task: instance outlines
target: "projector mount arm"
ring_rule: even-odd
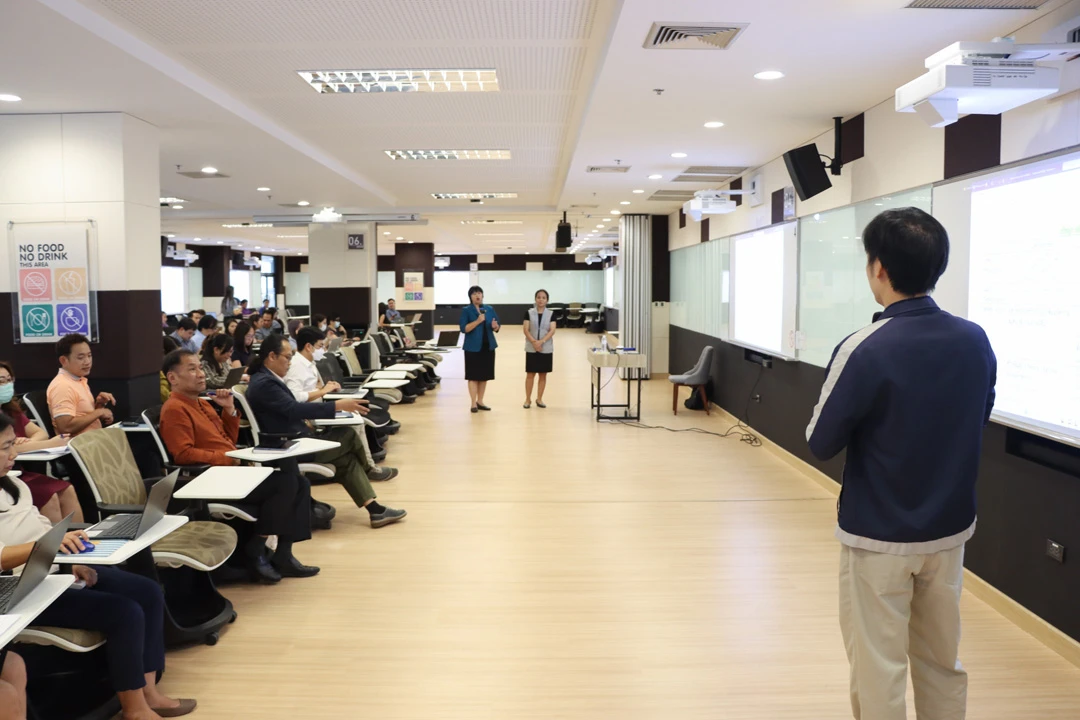
[[[830,171],[833,176],[840,176],[844,164],[841,159],[842,155],[842,132],[843,118],[839,116],[833,118],[834,122],[834,156],[832,157],[819,153],[819,156],[830,162],[822,164]]]

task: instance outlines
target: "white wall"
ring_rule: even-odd
[[[303,265],[300,272],[286,272],[284,275],[285,287],[286,291],[285,296],[285,305],[290,306],[305,305],[310,307],[310,276],[306,269],[307,265]]]

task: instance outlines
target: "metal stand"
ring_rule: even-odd
[[[595,382],[591,383],[590,394],[591,407],[596,409],[596,421],[640,421],[641,395],[641,385],[644,368],[624,368],[628,373],[626,380],[626,403],[603,404],[601,400],[601,367],[594,367],[595,373]],[[622,415],[603,414],[604,408],[619,408],[624,410]],[[637,400],[636,407],[631,404],[632,392],[632,385],[635,381],[637,386]],[[620,368],[615,367],[614,372],[618,373]],[[630,413],[631,409],[635,410],[634,415]]]

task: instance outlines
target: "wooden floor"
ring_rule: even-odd
[[[404,427],[390,442],[388,463],[401,469],[398,479],[375,487],[384,503],[409,510],[406,523],[373,531],[339,486],[318,486],[316,495],[338,507],[334,528],[297,547],[299,558],[322,567],[319,577],[267,587],[242,586],[225,589],[241,616],[216,645],[170,653],[163,687],[175,696],[198,697],[200,718],[333,718],[513,720],[538,719],[707,719],[816,720],[849,718],[846,660],[837,623],[838,544],[833,538],[835,498],[761,448],[709,436],[597,424],[590,415],[585,349],[596,339],[579,331],[559,331],[547,409],[522,410],[524,354],[519,333],[507,327],[487,401],[493,412],[470,415],[460,351],[440,365],[441,388],[392,412]],[[965,592],[962,658],[971,675],[969,717],[975,720],[1074,720],[1080,716],[1080,671]],[[661,378],[645,384],[644,421],[654,424],[726,430],[724,421],[687,410],[672,418],[669,383]]]

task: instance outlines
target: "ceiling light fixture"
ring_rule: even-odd
[[[687,153],[683,152],[674,152],[670,154],[672,158],[680,159],[685,158],[687,157]]]
[[[641,194],[645,193],[645,190],[643,189],[634,189],[632,192],[635,194]]]
[[[392,159],[399,160],[511,160],[511,153],[509,149],[471,149],[469,150],[387,150],[383,151]]]
[[[399,236],[395,238],[397,239],[395,240],[399,241],[404,240],[404,238],[403,236]]]
[[[306,207],[310,205],[310,202],[309,202],[305,200],[300,200],[302,201],[298,201],[297,205],[301,207]]]
[[[170,207],[173,209],[180,210],[184,209],[184,206],[179,204],[175,204]]]
[[[648,179],[653,180],[657,180],[662,179],[663,176],[660,174],[653,174],[648,176]]]
[[[599,224],[595,226],[597,227],[595,228],[599,229],[603,229],[604,227],[604,225],[603,224]]]
[[[261,246],[254,246],[254,249],[258,250],[261,249]]]
[[[705,128],[713,129],[720,128],[724,126],[724,122],[714,121],[710,121],[703,124]]]
[[[163,205],[167,205],[186,202],[186,201],[180,198],[176,197],[159,197],[159,203]]]
[[[622,201],[621,200],[620,205],[629,205],[632,203],[629,201]]]
[[[201,172],[205,174],[218,174],[218,169],[212,166],[206,166],[201,169]]]
[[[224,241],[217,241],[217,245],[218,243],[219,245],[224,244]]]
[[[202,239],[198,237],[194,237],[193,240],[193,242],[201,242]]]
[[[432,197],[439,200],[454,199],[484,200],[487,199],[513,199],[518,197],[518,193],[507,193],[431,193]]]
[[[167,238],[174,238],[177,236],[174,234],[170,233],[166,233],[165,236]]]
[[[785,77],[783,72],[775,70],[769,70],[756,73],[754,77],[760,80],[776,80]]]
[[[620,215],[622,214],[621,211],[612,209],[610,212],[610,214],[615,215]]]
[[[268,187],[260,187],[256,189],[259,192],[268,192],[272,189]]]
[[[8,94],[0,94],[0,101],[7,102],[17,102],[21,101],[21,97],[13,94]]]
[[[222,227],[231,229],[240,228],[264,228],[273,227],[273,223],[231,223],[227,224],[223,224]]]
[[[411,240],[410,241],[409,239],[408,244],[412,244],[415,242]]]
[[[350,93],[475,92],[497,92],[499,88],[496,69],[411,69],[407,70],[330,70],[298,71],[298,75],[320,94]]]
[[[391,235],[391,232],[387,231],[384,231],[383,234],[385,236],[387,236]]]

